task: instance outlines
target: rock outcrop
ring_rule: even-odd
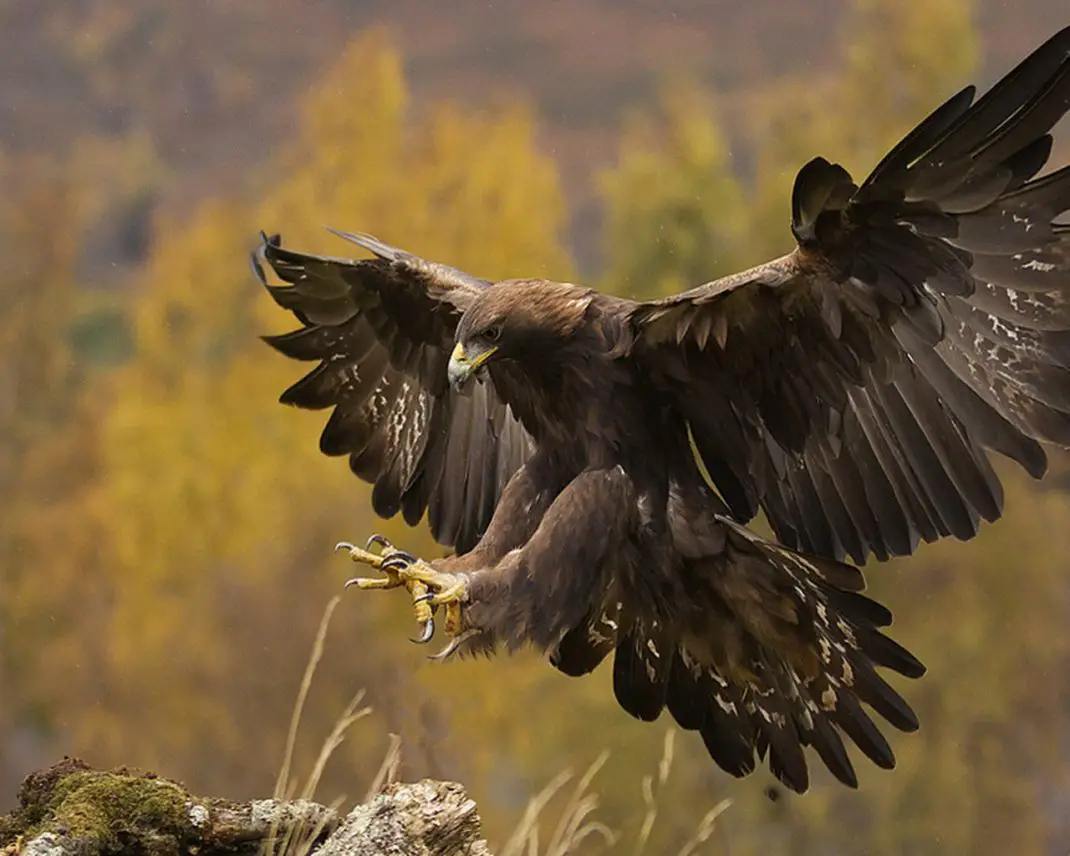
[[[481,822],[475,805],[459,784],[428,780],[410,784],[389,784],[371,801],[345,814],[311,801],[266,799],[243,803],[192,795],[180,784],[146,772],[122,768],[98,772],[77,759],[65,758],[54,766],[28,776],[20,791],[18,809],[0,819],[0,855],[5,856],[226,856],[307,856],[314,851],[319,856],[491,856],[481,836]]]

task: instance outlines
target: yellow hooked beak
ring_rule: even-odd
[[[457,343],[451,355],[448,365],[447,374],[449,383],[453,389],[459,391],[465,384],[490,357],[499,349],[495,345],[471,355],[467,354],[462,343]]]

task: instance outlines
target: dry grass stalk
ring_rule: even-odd
[[[338,718],[322,746],[308,778],[298,792],[296,779],[290,777],[297,734],[308,693],[323,653],[327,631],[334,611],[340,601],[340,596],[335,596],[328,603],[320,623],[292,713],[283,760],[275,785],[274,796],[276,800],[313,799],[329,759],[345,739],[345,734],[352,725],[372,712],[369,706],[359,707],[365,695],[364,689],[357,692]],[[323,813],[315,825],[308,827],[300,822],[287,828],[280,839],[278,832],[278,814],[273,821],[268,834],[261,842],[259,850],[260,856],[307,856],[322,834],[330,814]],[[377,789],[396,772],[400,749],[398,741],[394,738],[373,787]],[[336,810],[346,799],[340,795],[329,806]]]
[[[593,852],[612,852],[621,841],[620,834],[594,818],[598,805],[598,794],[591,790],[593,779],[608,759],[608,752],[603,752],[577,783],[545,848],[540,846],[540,820],[548,805],[572,778],[571,770],[561,772],[538,794],[530,800],[524,814],[501,852],[501,856],[572,856],[579,853],[583,844],[594,835],[600,838],[601,849]],[[648,845],[659,811],[659,799],[671,773],[674,759],[676,730],[671,728],[666,733],[661,758],[655,775],[645,775],[641,784],[645,812],[632,849],[632,856],[642,856]],[[705,814],[692,834],[676,856],[695,856],[717,829],[717,821],[732,803],[726,798]]]

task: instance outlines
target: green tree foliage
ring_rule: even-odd
[[[622,137],[618,166],[604,174],[602,184],[608,207],[606,284],[617,291],[633,295],[669,294],[731,271],[745,258],[745,222],[725,213],[741,211],[743,191],[732,170],[724,134],[715,119],[713,99],[689,82],[677,80],[666,86],[661,101],[653,115],[633,115]]]

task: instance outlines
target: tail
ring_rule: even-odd
[[[789,788],[802,794],[811,781],[804,747],[812,747],[831,773],[846,786],[857,788],[857,776],[842,739],[848,736],[879,768],[894,768],[895,754],[863,704],[903,733],[918,730],[918,720],[909,705],[876,671],[879,666],[911,678],[921,677],[926,669],[913,655],[881,632],[891,623],[891,612],[863,594],[863,573],[850,565],[806,555],[768,541],[725,518],[717,518],[725,533],[724,548],[718,555],[694,562],[687,570],[688,605],[679,615],[656,619],[609,608],[565,636],[550,658],[559,669],[573,675],[588,672],[614,648],[614,691],[619,704],[635,717],[651,722],[666,708],[682,728],[699,732],[713,760],[732,776],[747,776],[766,758],[772,773]]]

